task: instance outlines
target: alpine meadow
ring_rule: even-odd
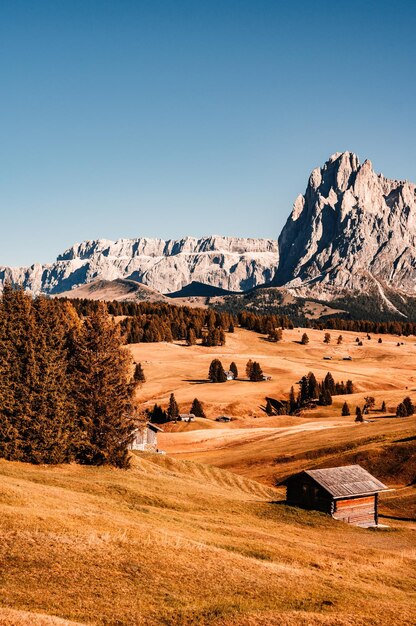
[[[415,45],[416,5],[402,0],[340,3],[268,0],[84,1],[5,0],[0,5],[2,99],[0,273],[0,626],[414,626],[416,622],[416,204]]]

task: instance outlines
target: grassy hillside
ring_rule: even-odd
[[[0,461],[0,625],[41,625],[69,623],[112,625],[187,625],[248,626],[257,625],[304,626],[308,625],[353,626],[415,623],[415,552],[413,531],[403,527],[375,531],[352,528],[318,513],[300,511],[274,502],[279,496],[275,490],[223,470],[161,456],[137,455],[130,471],[75,466],[59,467],[38,467]],[[55,621],[50,615],[67,621]]]

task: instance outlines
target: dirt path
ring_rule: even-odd
[[[219,449],[247,443],[263,441],[271,441],[286,436],[302,432],[323,430],[346,426],[345,420],[335,420],[316,421],[292,426],[274,427],[216,429],[208,430],[197,430],[175,433],[163,433],[159,435],[159,446],[169,454],[196,453]]]

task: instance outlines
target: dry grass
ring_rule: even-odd
[[[358,392],[352,402],[362,402],[363,395],[375,395],[379,401],[385,399],[388,407],[393,409],[413,388],[416,401],[416,342],[414,337],[382,336],[382,344],[377,343],[378,336],[374,335],[369,342],[364,335],[351,332],[342,332],[344,340],[341,346],[336,345],[337,332],[331,332],[332,342],[328,347],[323,343],[324,331],[306,329],[311,342],[306,347],[299,343],[304,329],[285,330],[282,342],[270,343],[255,333],[237,328],[235,334],[227,334],[227,344],[223,347],[184,346],[180,341],[170,344],[132,344],[130,348],[136,361],[142,361],[148,382],[140,389],[140,399],[149,405],[157,402],[167,404],[171,391],[175,393],[183,411],[189,410],[193,398],[198,397],[205,405],[208,417],[227,414],[242,418],[264,415],[265,396],[286,397],[291,387],[308,371],[313,371],[318,378],[323,378],[329,369],[337,380],[353,379]],[[210,384],[206,379],[210,363],[213,358],[219,358],[227,368],[232,360],[236,362],[241,377],[245,376],[245,365],[249,358],[260,361],[264,371],[272,376],[272,380],[259,383],[252,383],[245,380],[231,381],[221,385]],[[322,407],[311,413],[310,417],[331,417],[340,414],[341,401],[330,407]],[[363,341],[364,346],[358,347],[355,340],[358,335]],[[342,361],[345,355],[352,355],[353,361]],[[322,360],[327,355],[333,356],[331,361]],[[397,346],[398,340],[403,341],[403,346]]]
[[[387,533],[351,528],[319,513],[305,512],[273,503],[279,492],[239,476],[216,468],[154,455],[139,455],[130,471],[78,467],[36,467],[15,463],[0,462],[1,541],[0,546],[0,624],[59,624],[47,619],[47,615],[82,624],[123,625],[288,625],[362,625],[394,624],[409,625],[415,623],[415,546],[412,531],[399,527]]]

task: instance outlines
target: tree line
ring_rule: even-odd
[[[152,408],[146,411],[147,418],[152,422],[161,424],[173,421],[177,421],[180,417],[180,410],[174,394],[171,392],[167,408],[165,409],[160,405],[156,403]],[[202,404],[196,397],[192,403],[188,414],[198,417],[207,418]]]
[[[278,400],[271,398],[266,398],[266,413],[269,415],[297,415],[302,409],[311,408],[317,404],[321,406],[328,406],[332,404],[332,396],[337,395],[351,394],[354,393],[354,386],[351,380],[336,382],[330,372],[327,373],[324,379],[319,382],[313,372],[310,372],[298,381],[298,390],[296,394],[294,386],[291,387],[288,400]]]
[[[66,301],[41,297],[34,299],[20,290],[6,284],[0,302],[0,456],[6,459],[36,463],[64,463],[73,461],[84,464],[109,464],[119,467],[128,467],[128,448],[139,415],[134,400],[136,387],[143,375],[134,365],[128,351],[124,349],[120,328],[107,313],[107,308],[101,303],[92,308],[82,320],[73,305]]]
[[[209,309],[176,305],[162,302],[151,303],[147,302],[124,302],[112,301],[105,304],[110,315],[117,317],[122,317],[120,324],[126,343],[147,343],[164,341],[169,342],[183,340],[189,345],[195,345],[198,341],[205,346],[221,346],[225,344],[226,338],[226,332],[234,332],[235,318],[228,313],[222,313]],[[70,300],[80,316],[86,316],[96,309],[98,302],[85,299],[72,299]]]

